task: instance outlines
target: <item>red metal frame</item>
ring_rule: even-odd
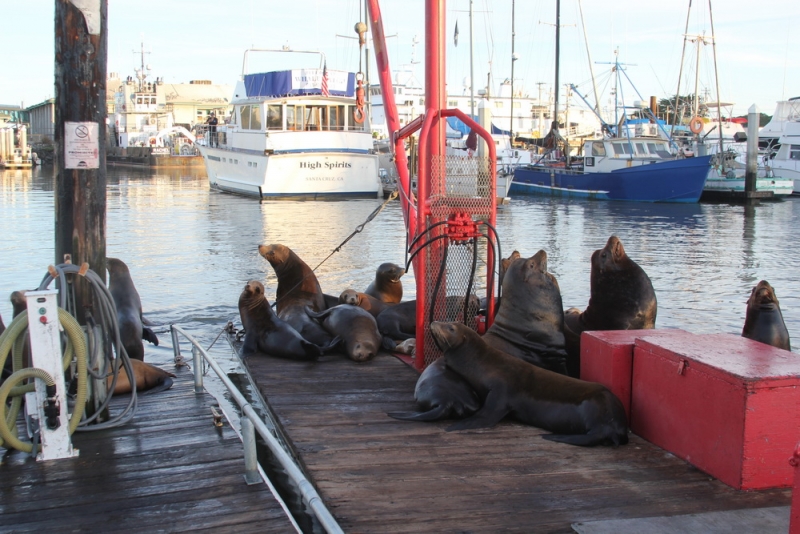
[[[404,218],[412,241],[436,221],[432,220],[431,192],[435,189],[442,190],[446,176],[434,176],[433,164],[444,156],[446,117],[457,117],[485,140],[489,157],[489,197],[488,222],[494,229],[496,221],[496,149],[492,136],[469,116],[457,109],[445,109],[446,97],[445,62],[445,0],[426,0],[425,101],[425,113],[401,129],[395,103],[384,33],[378,0],[367,0],[387,124],[393,137]],[[427,286],[426,257],[441,258],[441,249],[449,244],[449,240],[432,243],[414,259],[417,302],[417,342],[415,367],[421,370],[425,367],[426,298],[429,294]],[[486,231],[490,238],[487,253],[487,309],[486,328],[491,325],[495,312],[494,289],[495,283],[493,266],[496,260],[492,244],[498,237]],[[404,140],[417,131],[419,135],[417,196],[415,205],[408,168]],[[468,225],[464,219],[471,219],[469,207],[452,205],[444,220],[451,220],[449,232],[460,235]],[[437,210],[441,210],[446,199],[437,199]],[[433,184],[434,177],[442,182]]]

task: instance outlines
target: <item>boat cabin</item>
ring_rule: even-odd
[[[661,139],[649,138],[622,138],[605,139],[585,141],[583,150],[584,158],[584,172],[608,172],[615,169],[633,165],[638,165],[676,159],[669,150],[668,143]]]

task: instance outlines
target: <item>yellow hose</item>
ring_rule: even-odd
[[[40,378],[50,385],[54,384],[53,378],[41,369],[25,369],[14,372],[0,387],[0,446],[8,446],[24,452],[32,452],[32,444],[23,442],[16,438],[16,420],[21,402],[21,396],[14,396],[10,411],[6,412],[6,401],[9,395],[22,395],[30,386],[15,387],[18,382],[28,378]],[[69,362],[67,355],[71,357],[73,350],[76,355],[78,387],[74,410],[69,422],[69,434],[74,433],[83,415],[88,394],[87,365],[87,350],[85,337],[81,326],[65,309],[58,308],[59,320],[67,335],[69,343],[64,360],[65,369]],[[0,369],[4,364],[9,352],[13,347],[18,337],[26,330],[28,323],[27,313],[23,313],[18,315],[0,337]]]

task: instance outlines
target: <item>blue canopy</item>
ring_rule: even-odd
[[[248,97],[274,97],[308,95],[322,95],[321,85],[323,73],[323,69],[297,69],[292,70],[250,74],[244,76],[244,82]],[[327,70],[329,95],[336,96],[355,97],[355,73],[341,71]]]

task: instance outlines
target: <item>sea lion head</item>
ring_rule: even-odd
[[[357,362],[364,362],[373,359],[377,353],[377,348],[373,342],[369,340],[361,340],[356,342],[352,348],[348,353],[351,359]]]
[[[515,249],[508,258],[502,258],[500,265],[500,273],[499,275],[501,284],[510,264],[517,260],[521,258],[520,253]]]
[[[597,270],[601,273],[614,270],[618,270],[622,262],[628,258],[621,242],[617,236],[613,235],[608,239],[606,246],[602,249],[597,249],[592,256],[592,268]]]
[[[393,283],[399,283],[401,278],[405,273],[405,269],[393,263],[384,263],[380,265],[376,271],[376,278],[385,280],[385,281]]]
[[[268,245],[260,245],[258,248],[259,254],[267,260],[275,270],[276,269],[287,261],[290,257],[292,253],[291,249],[281,244],[272,244]]]
[[[441,322],[435,321],[430,324],[430,330],[435,342],[437,346],[442,352],[446,352],[451,349],[458,347],[466,341],[467,337],[465,330],[469,330],[469,328],[462,324],[457,322]]]
[[[252,309],[258,306],[262,301],[266,299],[264,286],[259,280],[252,280],[247,282],[239,298],[239,304],[240,308],[243,306],[249,309]]]
[[[360,306],[360,299],[357,291],[353,289],[347,289],[341,293],[339,297],[339,304],[347,304],[355,306]]]
[[[513,261],[509,266],[504,279],[503,287],[503,291],[517,291],[521,287],[526,286],[531,289],[547,287],[554,287],[558,290],[558,283],[554,276],[547,271],[548,266],[547,261],[547,254],[544,250],[540,250],[534,255],[529,258],[519,261]]]
[[[779,308],[779,303],[773,287],[765,280],[761,280],[752,290],[747,302],[748,308],[753,307],[757,307],[763,309]]]
[[[128,267],[123,261],[116,258],[106,258],[106,266],[110,276],[129,274],[130,272]]]
[[[21,313],[27,309],[27,299],[25,298],[26,292],[25,290],[21,290],[12,292],[10,296],[10,301],[12,305],[13,310],[12,315],[15,318]]]

